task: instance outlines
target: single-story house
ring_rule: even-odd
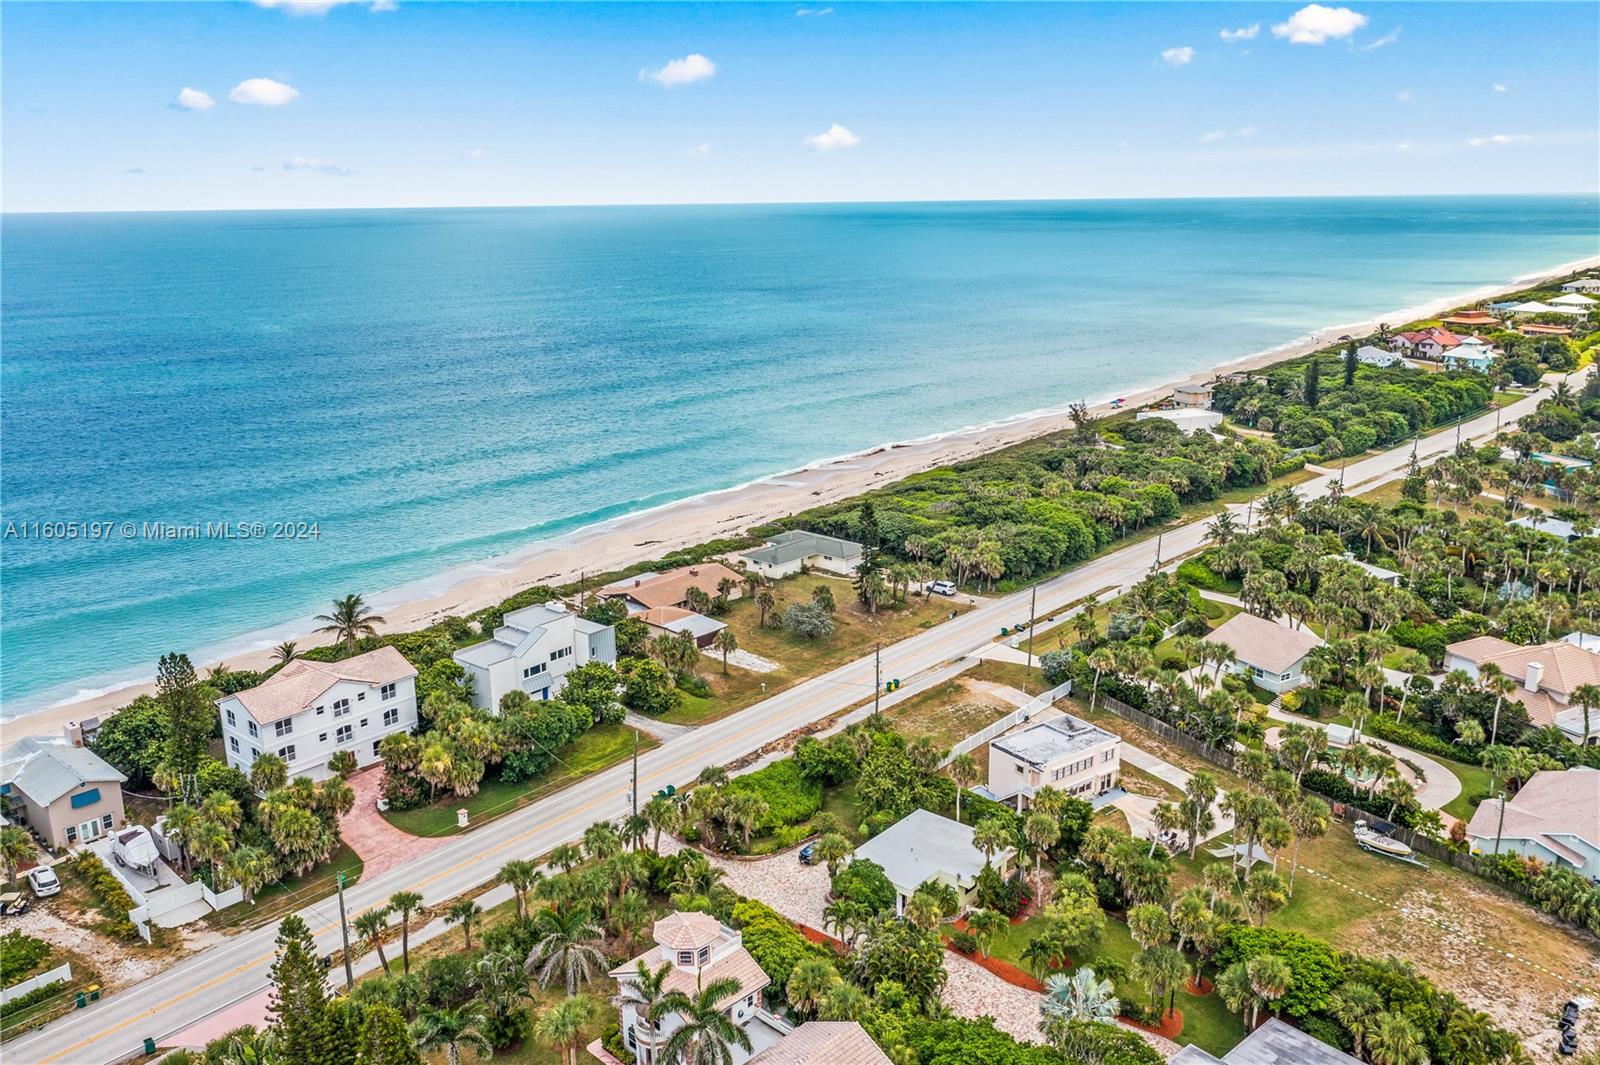
[[[728,600],[736,600],[742,596],[744,576],[734,569],[717,562],[709,562],[623,578],[601,588],[598,594],[603,598],[623,600],[630,613],[639,613],[655,607],[688,607],[687,597],[690,588],[696,588],[713,598],[722,593],[725,586]]]
[[[892,1065],[892,1061],[878,1046],[859,1023],[851,1021],[829,1021],[816,1020],[803,1023],[775,1044],[752,1057],[749,1065]]]
[[[1180,407],[1202,409],[1209,409],[1213,396],[1213,387],[1209,384],[1184,384],[1174,388],[1172,399],[1175,404]]]
[[[1572,522],[1550,516],[1543,516],[1536,523],[1528,514],[1511,520],[1508,524],[1524,527],[1570,542],[1579,539],[1579,534]]]
[[[1565,283],[1561,286],[1564,291],[1571,292],[1600,292],[1600,278],[1594,277],[1577,278]]]
[[[1569,292],[1547,301],[1552,306],[1577,309],[1586,312],[1600,304],[1597,300],[1591,297],[1574,292]]]
[[[1524,301],[1506,308],[1506,314],[1515,316],[1539,314],[1562,313],[1561,309],[1549,304],[1538,301]]]
[[[863,546],[856,542],[809,531],[791,530],[774,535],[763,546],[739,553],[737,557],[743,560],[751,571],[773,580],[799,573],[802,569],[819,570],[842,576],[852,576],[861,562]]]
[[[1270,1018],[1220,1059],[1194,1045],[1185,1046],[1167,1065],[1360,1065],[1360,1060],[1276,1018]]]
[[[896,891],[896,914],[903,914],[906,905],[918,886],[931,879],[955,888],[962,911],[972,907],[976,879],[986,864],[984,854],[973,844],[974,828],[920,808],[856,849],[855,859],[869,860],[881,866]],[[1009,874],[1014,851],[1008,848],[993,856],[992,865],[1004,876]]]
[[[1346,561],[1362,570],[1377,580],[1395,587],[1398,587],[1402,574],[1357,558],[1352,553],[1346,552],[1343,557]]]
[[[23,737],[0,751],[0,796],[49,846],[57,848],[87,843],[103,836],[126,823],[122,786],[127,777],[86,747],[73,744],[64,737]]]
[[[1201,409],[1181,408],[1164,410],[1146,410],[1136,413],[1136,421],[1158,419],[1171,422],[1187,433],[1202,430],[1211,430],[1221,425],[1225,416],[1220,412]]]
[[[1320,638],[1308,629],[1296,630],[1246,612],[1236,615],[1212,632],[1209,640],[1229,646],[1236,656],[1233,671],[1245,676],[1258,686],[1277,694],[1306,684],[1303,668],[1306,658],[1313,649],[1324,644]]]
[[[1031,806],[1032,797],[1038,788],[1046,785],[1072,796],[1091,798],[1115,788],[1120,776],[1120,736],[1078,718],[1068,715],[1033,724],[993,739],[989,746],[987,789],[993,797],[1022,811]]]
[[[1447,645],[1443,664],[1446,672],[1460,669],[1476,680],[1483,665],[1493,662],[1505,675],[1520,683],[1508,697],[1521,704],[1536,727],[1558,726],[1575,743],[1600,743],[1600,708],[1593,713],[1587,737],[1584,730],[1582,708],[1572,702],[1573,693],[1585,684],[1600,684],[1600,656],[1563,640],[1532,646],[1517,645],[1493,636],[1481,636]]]
[[[1492,329],[1498,327],[1499,321],[1487,312],[1480,310],[1469,310],[1441,319],[1442,324],[1448,326],[1459,326],[1474,330],[1485,328]]]
[[[1488,799],[1479,804],[1466,831],[1472,849],[1486,854],[1510,852],[1539,859],[1550,865],[1564,865],[1589,878],[1600,878],[1600,770],[1583,766],[1562,770],[1543,770],[1534,774],[1510,800]]]
[[[693,637],[697,645],[702,648],[710,647],[716,637],[726,626],[723,622],[680,607],[667,606],[650,608],[633,616],[644,623],[653,635],[680,634],[686,633]]]
[[[1371,345],[1362,345],[1356,352],[1357,361],[1362,364],[1385,368],[1402,363],[1403,359],[1393,352]]]
[[[1442,358],[1445,352],[1459,346],[1462,341],[1460,337],[1448,330],[1438,327],[1430,327],[1425,329],[1398,333],[1389,339],[1395,349],[1405,355],[1438,361]]]

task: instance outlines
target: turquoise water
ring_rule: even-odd
[[[0,497],[6,522],[317,522],[317,540],[6,539],[0,542],[0,687],[7,715],[150,672],[162,651],[213,652],[320,611],[335,594],[382,592],[603,519],[852,451],[1132,390],[1284,343],[1318,326],[1354,320],[1596,253],[1600,219],[1593,199],[1453,198],[292,212],[3,217],[3,357],[0,361]]]

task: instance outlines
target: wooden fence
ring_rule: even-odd
[[[1230,771],[1234,769],[1234,758],[1232,752],[1211,746],[1191,735],[1145,712],[1132,707],[1108,695],[1100,694],[1097,705],[1107,709],[1116,715],[1199,757],[1203,758]]]

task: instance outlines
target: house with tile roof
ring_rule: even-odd
[[[892,1061],[878,1046],[859,1023],[847,1021],[811,1021],[801,1025],[777,1043],[753,1057],[749,1065],[892,1065]]]
[[[615,581],[601,588],[598,594],[603,598],[621,600],[632,615],[654,608],[667,606],[689,608],[688,597],[691,588],[696,588],[713,598],[722,593],[721,589],[726,586],[729,601],[742,597],[745,576],[735,570],[716,561],[680,567],[662,571],[641,573]]]
[[[1562,770],[1545,770],[1535,773],[1511,799],[1492,798],[1481,802],[1466,831],[1472,849],[1481,854],[1515,853],[1554,865],[1564,865],[1592,879],[1600,879],[1600,770],[1583,766]]]
[[[64,737],[32,736],[20,739],[0,751],[0,795],[13,820],[24,821],[43,841],[55,848],[83,844],[102,837],[126,823],[121,785],[128,779],[122,773],[88,749]]]
[[[394,732],[409,732],[417,726],[416,668],[393,646],[385,646],[334,663],[295,658],[257,686],[217,700],[227,763],[246,772],[265,751],[284,758],[290,778],[303,775],[319,780],[329,776],[328,761],[336,751],[350,751],[361,768],[379,761],[380,740]]]
[[[614,627],[581,618],[558,602],[529,606],[506,614],[489,639],[455,651],[452,657],[462,667],[472,684],[472,701],[477,707],[497,713],[503,698],[512,691],[522,691],[538,702],[557,696],[572,669],[593,661],[616,663],[616,644]]]
[[[1556,726],[1576,744],[1600,744],[1600,707],[1591,707],[1591,719],[1586,731],[1582,706],[1574,701],[1574,693],[1583,685],[1600,685],[1600,656],[1570,642],[1558,641],[1532,646],[1517,645],[1493,636],[1481,636],[1447,645],[1444,660],[1445,671],[1460,669],[1476,680],[1484,664],[1492,663],[1518,685],[1508,697],[1522,705],[1534,727]]]
[[[1236,654],[1231,669],[1264,689],[1278,694],[1305,684],[1304,665],[1309,653],[1324,642],[1308,629],[1293,629],[1246,612],[1236,615],[1212,632],[1209,640],[1228,646]]]
[[[1442,360],[1445,353],[1459,346],[1462,342],[1460,337],[1448,330],[1440,327],[1429,327],[1425,329],[1394,334],[1389,341],[1395,351],[1408,356],[1438,361]]]
[[[1194,1045],[1185,1046],[1175,1057],[1169,1059],[1168,1065],[1360,1065],[1360,1060],[1276,1018],[1270,1018],[1220,1059]]]
[[[718,1005],[719,1010],[751,1039],[750,1052],[733,1046],[729,1065],[740,1065],[776,1045],[794,1028],[762,1007],[761,993],[771,981],[742,944],[742,934],[707,914],[696,912],[673,912],[656,921],[653,931],[654,947],[609,972],[619,985],[615,1001],[620,1011],[620,1029],[624,1044],[640,1065],[658,1065],[664,1048],[683,1022],[677,1014],[669,1014],[654,1022],[647,1017],[639,994],[641,966],[652,974],[669,966],[661,990],[680,991],[693,998],[699,990],[725,978],[737,985]]]

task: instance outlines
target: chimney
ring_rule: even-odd
[[[690,567],[689,572],[689,576],[698,576],[698,568],[694,567]]]
[[[634,580],[634,587],[639,587],[642,585],[642,581],[636,577]]]
[[[68,745],[75,747],[84,747],[82,727],[75,721],[67,721],[63,727],[63,734]]]
[[[1526,669],[1524,687],[1529,692],[1537,692],[1540,687],[1544,666],[1539,662],[1528,662]]]

